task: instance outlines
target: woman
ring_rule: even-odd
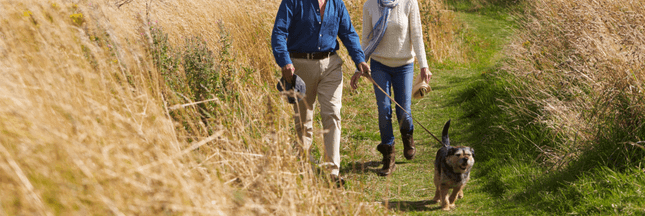
[[[406,111],[410,113],[411,99],[414,75],[414,62],[415,56],[420,66],[420,78],[428,83],[432,75],[429,71],[423,42],[420,15],[417,0],[367,0],[364,5],[363,12],[363,21],[362,46],[367,59],[371,57],[371,78],[390,95],[392,88],[395,101],[404,107]],[[376,149],[383,154],[383,167],[378,173],[382,176],[389,176],[395,170],[395,157],[394,138],[392,124],[392,117],[391,100],[375,85],[375,94],[378,107],[379,123],[379,129],[381,136],[381,142]],[[396,113],[404,146],[404,156],[409,160],[414,158],[416,151],[413,136],[414,128],[412,118],[397,106]],[[360,76],[370,76],[357,71],[351,79],[351,85],[355,90]]]

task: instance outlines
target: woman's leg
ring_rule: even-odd
[[[392,75],[392,84],[395,101],[399,104],[404,107],[405,111],[398,106],[396,106],[396,113],[404,146],[404,156],[409,160],[413,159],[416,152],[414,144],[413,135],[414,128],[413,121],[410,115],[411,113],[411,98],[414,75],[414,63],[395,68],[397,72]]]
[[[383,156],[382,162],[384,166],[377,172],[381,176],[387,176],[394,172],[396,164],[395,163],[395,159],[394,138],[391,119],[392,115],[391,104],[390,100],[386,95],[390,95],[391,81],[391,68],[388,67],[374,60],[371,60],[372,77],[377,85],[387,92],[383,93],[376,85],[374,86],[376,99],[378,108],[379,120],[379,127],[381,138],[381,142],[377,147],[377,149]]]
[[[392,116],[391,101],[386,94],[381,91],[377,86],[374,86],[375,95],[378,108],[378,116],[379,128],[381,139],[381,144],[386,145],[394,145],[394,138],[392,126]],[[374,60],[371,60],[371,65],[370,69],[372,70],[372,77],[377,84],[389,95],[391,95],[390,91],[392,84],[392,77],[390,73],[390,68]]]

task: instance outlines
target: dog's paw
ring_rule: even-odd
[[[445,211],[448,211],[452,209],[451,207],[454,206],[450,204],[446,202],[447,203],[442,202],[441,205],[441,209]]]

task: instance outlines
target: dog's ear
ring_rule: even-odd
[[[473,158],[475,157],[475,152],[473,148],[471,147],[469,147],[469,149]]]

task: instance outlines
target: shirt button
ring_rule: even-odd
[[[321,24],[321,22],[318,23]]]
[[[321,36],[322,36],[322,34],[318,35]]]
[[[322,48],[318,47],[319,50]]]

